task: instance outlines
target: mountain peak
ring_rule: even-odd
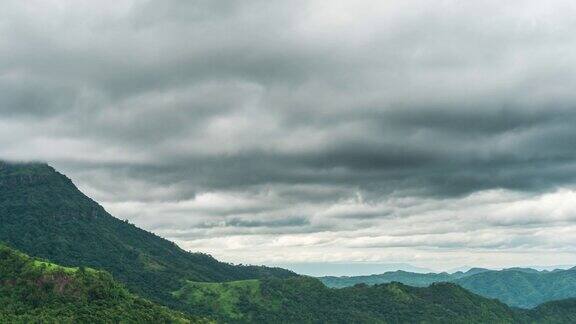
[[[0,160],[0,176],[19,176],[42,175],[53,174],[57,173],[54,168],[43,162],[14,162],[10,161]]]
[[[188,280],[201,281],[223,281],[260,278],[270,276],[286,277],[296,275],[287,270],[250,266],[238,266],[218,261],[206,254],[187,252],[179,248],[176,244],[112,216],[101,206],[78,190],[71,180],[44,163],[11,163],[3,162],[0,173],[0,240],[25,253],[51,260],[65,266],[86,266],[106,270],[125,283],[134,291],[154,300],[166,300],[170,298],[170,292],[180,287],[182,281]]]

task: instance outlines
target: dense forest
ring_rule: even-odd
[[[142,323],[207,323],[208,321],[196,319],[155,304],[131,294],[121,285],[113,281],[110,274],[88,268],[72,268],[64,267],[42,260],[33,258],[0,244],[0,323]]]
[[[0,246],[0,322],[33,323],[88,323],[111,322],[134,323],[181,323],[212,320],[228,323],[540,323],[572,323],[576,312],[576,301],[570,300],[546,303],[532,310],[514,309],[499,301],[479,296],[453,283],[433,283],[428,287],[413,287],[398,283],[370,285],[362,284],[340,289],[327,288],[319,279],[301,276],[284,269],[233,265],[220,262],[206,254],[185,252],[173,243],[113,217],[96,203],[81,193],[70,180],[45,164],[9,164],[0,162],[0,237],[9,247]],[[570,272],[563,283],[544,282],[560,295],[569,290],[573,276]],[[481,268],[461,275],[462,280],[489,273]],[[417,278],[423,286],[427,279]],[[20,250],[33,258],[11,248]]]
[[[562,299],[576,297],[576,268],[565,270],[541,271],[525,268],[514,268],[497,271],[477,268],[466,272],[446,273],[429,273],[423,274],[400,271],[386,273],[377,275],[344,277],[323,277],[319,279],[328,286],[336,288],[347,287],[362,283],[370,285],[394,282],[398,282],[417,287],[425,287],[437,282],[453,282],[477,294],[490,298],[495,298],[513,307],[532,308],[545,302]]]
[[[470,292],[453,283],[435,283],[427,287],[413,287],[398,283],[381,284],[372,286],[362,284],[340,289],[327,288],[318,279],[307,277],[298,278],[253,280],[224,283],[202,283],[190,282],[176,293],[177,297],[186,301],[199,311],[198,315],[209,314],[222,322],[253,323],[573,323],[576,318],[576,299],[571,299],[547,303],[530,310],[512,308],[494,299],[485,298]]]
[[[288,270],[253,266],[239,266],[220,262],[208,255],[200,253],[190,253],[181,249],[173,243],[111,216],[102,207],[79,191],[69,179],[46,164],[37,163],[17,164],[0,162],[0,237],[0,241],[31,255],[48,259],[66,266],[86,266],[108,271],[139,295],[176,307],[185,307],[172,298],[171,292],[179,288],[184,280],[203,281],[224,281],[262,278],[271,276],[286,277],[296,275]]]
[[[395,283],[370,287],[363,285],[341,289],[332,289],[325,287],[318,279],[305,277],[286,279],[269,279],[255,281],[213,284],[191,283],[177,293],[178,297],[185,299],[196,308],[203,309],[208,314],[217,314],[219,320],[228,322],[287,323],[447,323],[514,323],[517,315],[504,304],[475,295],[453,284],[442,284],[434,285],[429,288],[417,288]]]
[[[454,284],[446,283],[433,284],[426,288],[411,287],[398,283],[394,283],[371,286],[361,285],[340,289],[327,288],[318,279],[307,277],[295,277],[286,279],[274,278],[218,283],[190,282],[174,293],[175,297],[190,305],[196,315],[179,313],[145,300],[127,291],[122,285],[115,282],[107,272],[83,267],[73,268],[61,266],[42,259],[33,258],[0,244],[0,323],[210,323],[214,322],[235,323],[512,323],[572,323],[576,318],[576,299],[547,303],[529,311],[511,308],[500,302],[478,296]]]
[[[489,298],[496,298],[507,304],[515,307],[532,308],[537,306],[545,302],[576,297],[576,268],[566,270],[544,271],[538,271],[531,269],[522,269],[518,268],[499,271],[488,271],[454,281],[454,282],[471,291]]]

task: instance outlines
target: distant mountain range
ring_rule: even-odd
[[[541,323],[572,323],[576,314],[576,301],[570,300],[548,303],[531,310],[514,309],[499,301],[479,296],[459,286],[468,285],[487,294],[500,291],[488,282],[494,280],[481,276],[493,273],[484,269],[475,269],[459,274],[454,283],[433,283],[456,275],[396,273],[393,282],[410,275],[412,284],[426,287],[415,287],[398,283],[366,285],[337,289],[329,289],[316,278],[301,276],[286,269],[251,266],[239,266],[220,262],[206,254],[185,252],[173,243],[113,217],[95,202],[81,193],[70,180],[46,164],[17,164],[0,162],[0,240],[10,247],[0,246],[0,322],[84,323],[103,322],[154,323],[218,322],[229,323]],[[557,290],[556,297],[565,296],[572,287],[571,276],[557,273],[538,284],[543,273],[517,269],[504,274],[515,274],[498,282],[504,287],[525,277],[530,283],[524,291],[526,296],[548,295],[551,290]],[[557,282],[556,275],[565,279]],[[478,277],[473,282],[463,281]]]
[[[433,272],[433,270],[425,268],[413,266],[405,263],[382,263],[360,262],[353,262],[349,263],[341,262],[308,262],[304,263],[280,263],[275,265],[282,268],[289,269],[297,273],[314,277],[329,276],[358,276],[375,273],[380,273],[399,270],[417,273],[428,273]]]
[[[512,268],[498,271],[479,268],[474,268],[465,272],[445,273],[430,273],[424,274],[401,271],[387,272],[380,275],[340,277],[327,276],[319,278],[327,287],[338,288],[353,286],[357,284],[366,284],[370,285],[397,282],[416,287],[425,287],[437,282],[450,282],[455,283],[473,292],[488,298],[495,298],[511,306],[523,308],[532,308],[545,302],[567,298],[576,297],[576,267],[567,270],[541,271],[529,268]]]

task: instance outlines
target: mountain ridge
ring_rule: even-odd
[[[255,266],[240,266],[220,262],[206,254],[186,252],[171,242],[113,217],[94,201],[79,191],[71,180],[46,164],[15,164],[1,163],[0,171],[0,240],[26,253],[64,266],[87,267],[110,272],[114,278],[126,285],[130,292],[194,316],[213,318],[228,323],[369,323],[404,322],[449,323],[531,323],[536,315],[540,323],[564,323],[576,313],[576,305],[570,300],[547,304],[530,311],[514,309],[499,301],[479,296],[453,283],[435,283],[425,288],[412,287],[398,283],[371,286],[363,285],[341,289],[328,289],[317,279],[299,275],[284,269]],[[492,272],[484,269],[470,269],[470,277]],[[55,305],[46,312],[59,311],[59,305]],[[12,302],[21,303],[26,299],[16,298]],[[533,274],[525,271],[512,271],[512,273]],[[0,268],[0,276],[7,269]]]
[[[327,287],[339,288],[348,287],[357,284],[366,284],[370,285],[388,283],[394,281],[417,287],[424,287],[439,282],[453,282],[473,292],[488,298],[496,298],[513,307],[528,308],[533,308],[540,304],[550,301],[576,297],[576,267],[565,270],[558,270],[551,271],[517,267],[500,270],[491,270],[480,268],[473,268],[465,272],[445,273],[431,273],[423,274],[398,271],[369,276],[335,277],[328,276],[319,278]]]
[[[70,179],[44,163],[15,163],[1,162],[0,167],[0,224],[0,240],[26,253],[53,261],[66,266],[88,266],[108,271],[135,292],[148,298],[174,306],[171,291],[178,289],[185,280],[204,281],[225,281],[261,278],[271,276],[287,277],[297,275],[285,269],[236,265],[220,262],[207,254],[187,252],[179,248],[176,244],[112,216],[100,205],[79,191]]]

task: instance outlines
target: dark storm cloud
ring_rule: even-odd
[[[576,183],[576,94],[576,54],[573,14],[575,6],[565,1],[511,3],[443,1],[433,4],[423,1],[207,1],[75,1],[55,0],[46,2],[6,1],[0,19],[0,158],[46,160],[71,176],[82,188],[118,212],[151,228],[164,230],[198,226],[205,237],[245,233],[319,233],[317,237],[294,244],[324,244],[333,238],[319,238],[323,232],[378,228],[378,221],[398,222],[405,217],[430,213],[440,205],[429,204],[427,199],[449,200],[501,189],[536,196],[572,186]],[[490,247],[481,243],[449,238],[437,241],[437,246],[467,245]],[[419,246],[424,241],[376,242],[375,246]],[[199,235],[197,231],[174,231],[170,234],[185,241]],[[492,224],[522,224],[515,216]],[[531,224],[545,220],[545,211],[531,218]],[[509,241],[521,242],[525,234],[518,234]],[[438,229],[449,237],[456,229]]]

